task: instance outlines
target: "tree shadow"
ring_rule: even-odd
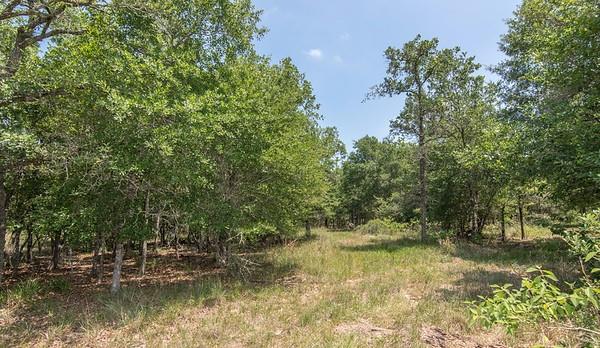
[[[414,248],[433,249],[438,247],[438,243],[430,241],[422,242],[416,239],[407,237],[402,237],[397,239],[373,240],[365,244],[355,245],[342,245],[338,248],[345,251],[358,252],[387,252],[391,253],[408,248]]]
[[[376,239],[360,245],[343,245],[338,247],[343,250],[354,252],[386,252],[391,253],[410,248],[421,248],[425,250],[436,250],[449,256],[481,265],[475,269],[468,269],[461,273],[459,280],[435,290],[434,294],[445,300],[458,301],[469,301],[476,300],[481,296],[490,296],[493,291],[492,285],[500,285],[511,284],[516,287],[520,286],[522,279],[526,275],[525,270],[530,267],[538,266],[555,273],[560,280],[559,286],[564,287],[567,282],[575,281],[579,276],[579,270],[576,263],[569,254],[566,243],[559,238],[540,239],[525,241],[511,241],[506,243],[480,244],[462,241],[449,245],[442,245],[435,241],[421,242],[418,238],[402,237],[397,239]]]
[[[21,298],[21,302],[13,306],[7,301],[0,301],[0,307],[4,313],[0,312],[0,346],[31,345],[44,339],[45,333],[59,330],[66,333],[61,338],[69,339],[76,345],[77,337],[92,328],[105,329],[123,326],[131,320],[143,318],[142,323],[152,323],[159,316],[175,306],[194,307],[209,309],[217,305],[231,294],[257,294],[275,285],[288,286],[297,266],[291,263],[274,263],[264,254],[242,255],[258,266],[244,279],[230,275],[224,270],[216,266],[214,258],[207,254],[194,255],[190,253],[176,256],[170,253],[166,255],[148,257],[147,275],[142,277],[138,275],[134,260],[128,260],[124,266],[123,288],[118,296],[111,296],[108,292],[110,280],[110,270],[106,270],[105,281],[101,284],[86,282],[83,278],[89,279],[87,268],[81,266],[81,270],[65,270],[61,275],[57,272],[49,277],[23,279],[9,290],[5,290],[5,298],[9,297],[7,292],[19,290],[19,285],[28,282],[37,282],[33,290],[26,292],[27,298]],[[52,285],[59,279],[68,284],[67,288],[59,289]]]
[[[451,253],[455,257],[480,263],[492,263],[505,265],[514,264],[522,265],[545,264],[551,264],[557,262],[567,262],[571,258],[568,252],[568,248],[565,242],[558,238],[547,238],[524,241],[511,241],[504,243],[492,243],[485,245],[464,242],[458,243]]]
[[[446,301],[471,301],[479,299],[479,295],[485,297],[491,295],[493,291],[492,285],[496,284],[500,285],[511,284],[517,288],[520,284],[522,279],[520,275],[509,271],[493,271],[482,269],[475,269],[467,272],[458,280],[451,284],[435,290],[435,294]]]

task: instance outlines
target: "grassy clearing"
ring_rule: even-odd
[[[567,263],[560,241],[549,239],[509,243],[502,247],[491,246],[420,244],[413,235],[387,236],[371,236],[348,232],[318,231],[316,240],[275,248],[260,256],[264,268],[247,283],[229,279],[203,262],[189,261],[183,269],[169,269],[170,278],[153,277],[152,268],[165,269],[160,258],[150,261],[150,281],[130,277],[123,293],[114,299],[108,296],[105,288],[71,284],[64,277],[48,282],[32,279],[23,281],[0,295],[0,346],[65,346],[73,344],[91,346],[230,346],[341,346],[345,347],[382,346],[426,346],[421,335],[430,328],[438,328],[451,335],[482,344],[502,343],[508,346],[528,346],[534,343],[569,343],[569,335],[544,327],[523,328],[515,337],[509,337],[500,329],[489,332],[469,325],[464,302],[489,293],[491,283],[517,283],[529,265],[544,265],[560,274],[569,275],[575,271]]]

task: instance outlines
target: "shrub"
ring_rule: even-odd
[[[365,224],[360,226],[356,229],[359,233],[373,235],[390,235],[397,234],[407,229],[407,224],[398,223],[388,219],[375,219],[371,220]]]
[[[284,234],[275,227],[267,224],[263,224],[259,223],[251,227],[240,230],[237,237],[239,241],[238,245],[248,247],[252,247],[264,244],[270,239],[277,237],[280,237]]]
[[[552,272],[535,268],[528,270],[528,273],[540,273],[534,278],[523,278],[520,289],[512,289],[511,283],[503,286],[494,285],[493,297],[485,298],[481,297],[482,302],[478,304],[471,301],[470,311],[473,323],[478,321],[488,328],[496,324],[505,326],[508,332],[512,332],[523,323],[535,323],[543,320],[547,321],[571,319],[584,325],[590,320],[592,312],[600,310],[599,303],[600,289],[592,285],[584,285],[576,288],[574,284],[567,284],[570,291],[564,293],[558,286],[560,282]]]
[[[488,327],[498,324],[505,326],[509,332],[513,332],[521,323],[535,323],[541,321],[568,321],[580,326],[575,328],[587,333],[600,336],[598,332],[592,329],[597,327],[600,316],[600,281],[598,277],[600,273],[600,241],[598,237],[600,233],[600,210],[580,216],[576,219],[576,224],[563,230],[561,234],[569,246],[570,253],[577,259],[578,264],[581,268],[581,276],[578,281],[572,283],[560,282],[552,272],[538,268],[529,269],[527,273],[539,273],[535,278],[527,277],[522,280],[521,287],[513,290],[511,285],[500,286],[495,284],[492,297],[487,298],[481,297],[480,303],[470,302],[471,317],[473,322],[479,322]]]

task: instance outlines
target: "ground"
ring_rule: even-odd
[[[125,284],[121,295],[112,298],[107,292],[108,283],[91,285],[87,277],[89,260],[78,258],[72,268],[38,280],[33,272],[13,279],[8,291],[0,293],[0,346],[105,346],[276,347],[356,347],[373,346],[424,347],[510,347],[563,342],[569,344],[567,333],[543,326],[523,328],[514,336],[507,335],[502,328],[487,330],[470,324],[465,302],[490,293],[490,284],[517,283],[531,265],[543,265],[565,276],[573,271],[558,239],[546,238],[523,242],[512,241],[502,246],[418,242],[413,232],[390,236],[372,236],[349,232],[334,232],[318,230],[314,239],[272,248],[264,254],[246,255],[260,263],[260,270],[244,281],[228,277],[214,265],[209,256],[182,252],[178,261],[173,253],[157,255],[149,260],[147,277],[137,277],[133,258],[125,269]]]

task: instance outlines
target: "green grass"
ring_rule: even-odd
[[[0,346],[56,345],[117,346],[186,346],[193,347],[236,346],[343,347],[385,346],[426,346],[421,339],[422,327],[435,326],[447,332],[484,344],[502,342],[510,347],[544,342],[544,333],[554,343],[570,338],[543,327],[524,328],[514,336],[508,336],[500,329],[489,331],[469,325],[465,302],[490,293],[490,285],[496,283],[516,283],[531,265],[542,265],[566,275],[572,272],[557,240],[540,240],[496,246],[420,244],[410,233],[397,236],[371,236],[348,232],[317,231],[317,238],[308,242],[274,248],[261,257],[262,268],[246,283],[217,274],[198,275],[161,284],[129,284],[118,297],[110,297],[104,289],[89,289],[66,285],[64,279],[50,286],[29,283],[4,294],[0,316]],[[364,327],[382,328],[382,334]],[[194,267],[186,266],[192,274]]]

